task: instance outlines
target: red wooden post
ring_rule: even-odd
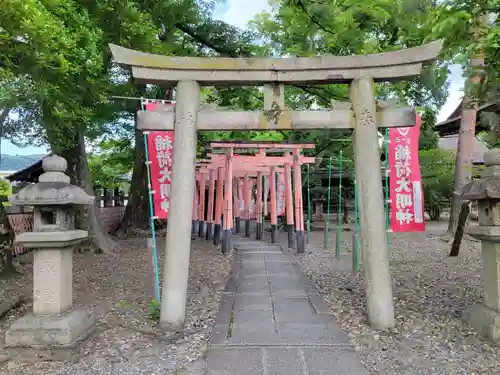
[[[276,168],[272,166],[270,177],[270,187],[271,203],[270,201],[271,209],[271,242],[276,244],[277,240],[277,204],[276,206],[277,201],[276,180]]]
[[[200,180],[200,188],[199,215],[199,229],[198,234],[200,237],[204,237],[205,227],[205,208],[206,186],[206,182],[204,178]]]
[[[264,177],[264,183],[263,181],[264,187],[264,198],[263,203],[264,201],[263,208],[263,216],[266,217],[267,217],[268,213],[268,207],[269,189],[269,180],[265,175]]]
[[[214,234],[213,241],[214,245],[219,245],[221,240],[221,219],[223,203],[223,186],[224,172],[222,167],[217,169],[217,185],[215,209],[214,226]]]
[[[236,176],[233,180],[233,213],[235,217],[235,233],[238,234],[240,233],[240,200],[238,188],[239,188],[239,183],[240,179]]]
[[[210,173],[209,192],[207,212],[207,217],[206,236],[206,240],[211,240],[213,231],[214,211],[214,199],[215,191],[216,171],[212,170]]]
[[[233,178],[232,173],[232,169],[233,149],[229,148],[227,151],[227,157],[225,181],[225,197],[224,201],[225,205],[224,210],[224,225],[222,239],[222,253],[227,254],[231,251],[232,247],[232,232],[231,234],[232,226],[232,195],[233,191],[232,186],[232,182]]]
[[[305,253],[305,238],[304,229],[303,210],[302,187],[301,171],[300,156],[300,152],[298,149],[294,151],[294,157],[293,166],[294,170],[295,204],[295,225],[296,231],[297,249],[297,253]]]
[[[199,200],[197,186],[196,182],[195,180],[195,185],[193,201],[192,218],[192,236],[193,238],[196,234],[198,222],[198,202]]]
[[[256,234],[256,239],[261,241],[263,234],[262,210],[263,205],[262,204],[262,195],[263,191],[262,186],[262,176],[263,176],[262,172],[258,172],[257,179],[257,188],[256,211],[256,216],[257,214],[256,221],[257,225]]]
[[[243,189],[244,199],[244,208],[245,230],[245,237],[249,237],[250,235],[250,205],[251,193],[250,186],[249,175],[247,172],[244,177],[244,185]]]
[[[288,235],[288,247],[293,249],[294,245],[294,232],[293,225],[294,221],[292,189],[291,176],[291,167],[289,163],[284,164],[285,176],[285,208],[286,224],[286,228]]]

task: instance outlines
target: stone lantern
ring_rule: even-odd
[[[466,227],[466,233],[481,241],[481,247],[483,264],[484,292],[484,304],[479,304],[468,307],[463,314],[465,320],[482,335],[493,341],[500,341],[500,150],[491,150],[484,155],[484,162],[485,168],[481,178],[470,182],[461,190],[460,195],[463,200],[476,200],[478,204],[478,216],[479,226]]]
[[[16,242],[34,251],[33,273],[33,312],[14,322],[6,333],[6,347],[13,358],[27,352],[36,353],[36,349],[44,350],[44,354],[35,354],[44,356],[64,352],[53,349],[75,348],[91,331],[94,325],[94,317],[87,310],[73,309],[72,296],[72,258],[74,246],[81,243],[88,238],[88,231],[75,229],[75,205],[87,205],[94,204],[94,197],[88,195],[80,187],[70,184],[70,179],[65,173],[67,166],[65,159],[56,155],[45,157],[42,163],[44,172],[39,178],[39,183],[28,185],[19,192],[9,198],[11,203],[20,206],[33,206],[33,231],[16,235]]]

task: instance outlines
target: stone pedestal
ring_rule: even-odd
[[[72,248],[48,248],[34,251],[33,276],[33,313],[37,315],[44,315],[59,314],[71,308],[72,304]]]
[[[40,176],[40,183],[28,186],[10,199],[20,205],[34,205],[34,219],[33,232],[27,232],[16,236],[16,242],[27,248],[33,249],[34,256],[33,265],[33,311],[14,322],[5,334],[5,346],[10,359],[48,358],[54,360],[74,359],[75,349],[91,333],[94,326],[94,318],[88,311],[72,309],[72,257],[74,247],[88,238],[88,231],[74,230],[74,213],[70,206],[78,204],[94,204],[94,197],[87,195],[81,188],[69,184],[69,179],[63,172],[66,168],[65,160],[55,155],[44,159],[43,166],[45,173]]]
[[[324,218],[323,217],[323,201],[315,201],[314,204],[314,214],[315,218],[320,219]]]
[[[60,314],[54,315],[40,315],[30,314],[23,317],[14,322],[6,333],[6,344],[7,348],[28,347],[35,349],[46,349],[49,347],[55,347],[60,348],[76,346],[91,333],[95,323],[93,315],[89,312],[85,310],[69,310]]]
[[[466,233],[477,239],[481,240],[481,247],[483,264],[484,294],[484,304],[477,304],[466,308],[462,317],[481,335],[495,342],[500,342],[500,149],[486,153],[484,157],[485,169],[481,179],[472,181],[463,188],[460,194],[463,200],[478,200],[478,214],[479,226],[466,228]]]

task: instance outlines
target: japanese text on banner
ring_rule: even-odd
[[[395,232],[425,231],[423,200],[423,195],[421,181],[420,168],[418,158],[418,143],[420,131],[420,119],[417,115],[417,124],[413,127],[389,129],[389,161],[390,193],[391,210],[392,214],[390,227]]]
[[[278,173],[277,202],[277,215],[282,217],[285,213],[285,180],[284,173]]]
[[[154,192],[153,196],[155,216],[161,219],[167,219],[168,215],[171,179],[174,131],[155,131],[148,134],[148,152],[150,161],[151,187]]]

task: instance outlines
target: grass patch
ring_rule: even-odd
[[[160,302],[156,300],[152,300],[149,305],[148,308],[148,319],[156,323],[158,323],[160,319],[160,316],[161,306]]]
[[[231,338],[232,334],[232,330],[234,322],[235,310],[235,302],[233,302],[231,313],[229,318],[228,325],[227,337],[228,339]]]

